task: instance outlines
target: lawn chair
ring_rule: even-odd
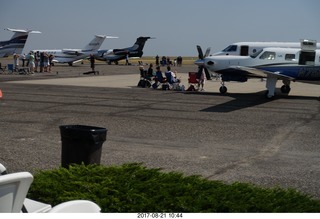
[[[14,68],[13,64],[8,64],[7,67],[9,73],[13,73],[14,69]]]
[[[189,89],[192,85],[196,91],[197,90],[199,89],[199,80],[197,78],[197,72],[189,72],[188,83]]]
[[[28,192],[30,186],[33,181],[33,177],[30,173],[26,172],[17,172],[19,173],[15,173],[3,175],[0,176],[0,212],[5,213],[20,213],[23,206],[24,201]]]
[[[168,85],[169,83],[170,89],[177,90],[176,88],[178,87],[180,83],[180,79],[177,79],[173,78],[171,72],[166,72],[165,74],[167,81]]]
[[[6,169],[0,162],[0,213],[33,213],[37,212],[48,213],[100,213],[101,211],[100,207],[92,201],[86,200],[80,200],[68,201],[60,204],[52,208],[51,205],[43,203],[33,200],[26,198],[28,191],[33,180],[33,176],[28,172],[22,172],[7,174]]]
[[[71,201],[65,202],[54,207],[49,211],[47,212],[50,213],[100,213],[101,211],[100,207],[96,204],[93,202],[86,200],[73,200],[75,201]]]
[[[147,88],[151,87],[151,78],[147,75],[147,71],[145,70],[144,70],[143,66],[141,66],[139,67],[140,73],[140,79],[137,86],[140,87],[144,88],[148,87]]]

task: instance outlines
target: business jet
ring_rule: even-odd
[[[6,28],[6,30],[14,32],[14,34],[11,38],[10,40],[4,41],[0,41],[0,58],[3,57],[7,57],[14,54],[14,53],[19,54],[21,54],[23,50],[27,40],[29,33],[42,33],[38,31],[28,30],[16,29]]]
[[[68,63],[70,67],[71,66],[75,63],[80,62],[90,56],[90,54],[94,54],[98,52],[98,50],[101,46],[105,39],[106,38],[117,38],[117,37],[101,35],[95,35],[94,39],[87,44],[83,49],[72,49],[52,50],[31,50],[35,53],[39,51],[40,53],[43,52],[48,54],[48,55],[52,54],[54,57],[53,62],[60,63]]]
[[[132,47],[130,47],[119,49],[117,49],[99,50],[97,54],[95,54],[95,58],[98,60],[105,61],[109,64],[113,62],[117,65],[120,60],[126,59],[126,58],[128,54],[128,58],[141,58],[143,54],[143,49],[145,45],[145,42],[149,39],[154,39],[150,37],[137,37],[136,41]]]
[[[232,55],[247,56],[255,54],[257,51],[261,51],[263,48],[270,47],[274,47],[295,48],[300,48],[300,42],[238,42],[227,46],[226,48],[219,52],[212,54],[213,55]],[[317,49],[320,49],[320,42],[316,44]]]
[[[233,55],[223,56],[208,56],[208,49],[205,55],[203,55],[201,47],[197,46],[199,58],[195,63],[200,69],[203,68],[207,71],[215,72],[221,75],[221,82],[220,93],[227,93],[227,88],[225,82],[233,81],[240,82],[245,82],[250,78],[266,78],[266,86],[267,90],[266,95],[269,98],[274,97],[276,84],[277,80],[282,80],[283,84],[280,91],[287,94],[291,91],[290,83],[296,81],[314,84],[320,84],[320,51],[317,47],[316,41],[308,40],[301,40],[301,48],[292,48],[270,47],[263,48],[262,50],[251,56],[237,56]]]

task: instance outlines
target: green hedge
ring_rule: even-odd
[[[124,213],[131,212],[192,212],[196,213],[205,212],[320,212],[320,201],[291,189],[271,188],[272,189],[261,188],[251,184],[242,183],[226,184],[222,182],[206,180],[199,176],[185,176],[181,173],[173,172],[166,173],[158,169],[148,169],[140,164],[133,163],[120,166],[86,165],[74,165],[69,167],[69,169],[61,168],[54,170],[37,172],[34,176],[34,181],[28,193],[29,198],[51,204],[53,206],[66,201],[80,199],[90,200],[98,204],[105,213],[120,212]]]

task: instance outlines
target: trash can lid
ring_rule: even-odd
[[[101,141],[105,141],[106,139],[106,137],[107,129],[105,128],[93,126],[81,125],[63,125],[59,127],[60,129],[61,136],[62,138],[64,137],[78,139],[88,140]]]

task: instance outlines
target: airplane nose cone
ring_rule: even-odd
[[[199,66],[203,66],[204,64],[204,60],[203,59],[199,59],[195,61],[194,64]]]

